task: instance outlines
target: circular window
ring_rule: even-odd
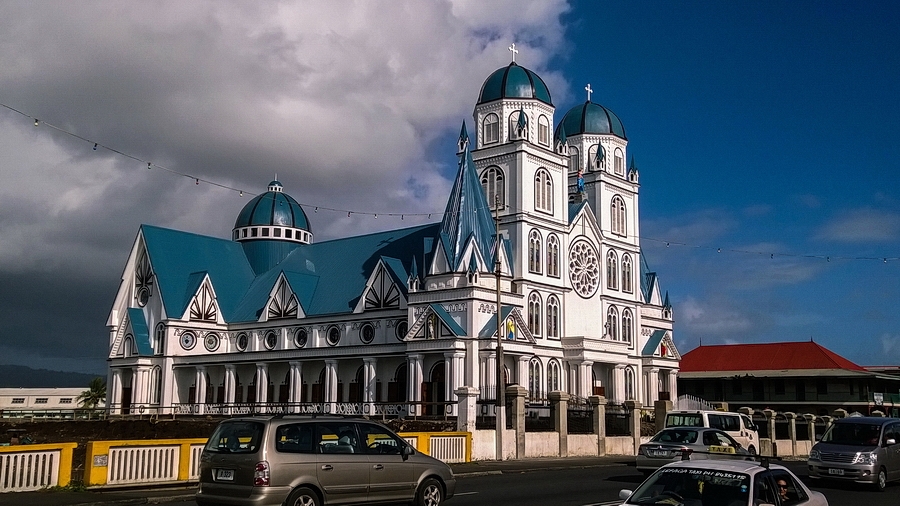
[[[337,345],[340,340],[341,336],[340,330],[337,326],[333,326],[328,330],[327,337],[327,341],[329,345],[333,346]]]
[[[244,351],[247,349],[249,342],[249,336],[245,333],[240,333],[236,339],[236,346],[239,351]]]
[[[137,301],[140,307],[144,307],[149,300],[151,294],[150,289],[146,286],[142,286],[138,289],[137,296]]]
[[[204,341],[204,345],[207,351],[213,352],[217,350],[219,346],[220,342],[219,335],[213,332],[210,332],[205,336]]]
[[[180,343],[183,349],[188,350],[193,349],[196,344],[197,338],[193,332],[188,331],[183,333],[180,338]]]
[[[375,335],[375,331],[374,326],[370,323],[366,323],[361,327],[360,332],[360,337],[361,341],[365,344],[371,343],[374,339]]]
[[[302,328],[298,328],[295,332],[294,337],[294,343],[297,348],[302,348],[306,346],[308,339],[308,334],[306,330]]]
[[[276,347],[277,341],[277,335],[275,331],[270,331],[265,334],[264,344],[267,349],[272,350]]]
[[[584,298],[588,298],[594,295],[599,287],[600,271],[598,256],[595,250],[587,241],[580,240],[574,243],[570,251],[569,260],[569,266],[570,280],[574,289],[578,295]]]
[[[406,320],[402,320],[397,322],[396,327],[396,337],[402,341],[405,337],[408,331],[408,324]]]

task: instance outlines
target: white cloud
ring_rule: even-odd
[[[868,208],[844,210],[840,215],[834,217],[820,229],[814,239],[822,240],[853,243],[864,242],[873,242],[894,241],[900,234],[900,214]]]

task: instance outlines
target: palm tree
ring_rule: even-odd
[[[103,378],[99,377],[95,377],[89,384],[89,389],[84,391],[76,398],[76,402],[85,409],[95,409],[100,403],[105,402],[106,396],[106,385]]]

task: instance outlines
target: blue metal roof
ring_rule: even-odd
[[[497,331],[497,319],[496,316],[490,318],[478,334],[478,338],[482,339],[494,337]],[[512,306],[502,306],[501,311],[501,318],[502,322],[506,322],[512,312],[515,308]]]
[[[240,244],[233,241],[146,225],[141,225],[141,231],[168,317],[177,318],[183,315],[199,284],[198,273],[209,274],[215,290],[220,311],[226,320],[231,319],[234,310],[255,277]]]
[[[268,191],[255,197],[246,204],[239,214],[235,222],[234,228],[250,226],[270,226],[270,225],[291,227],[311,231],[306,214],[298,202],[291,196],[280,191]],[[274,180],[270,185],[276,183],[281,184]]]
[[[144,313],[141,308],[128,308],[127,311],[137,351],[139,356],[153,356],[153,351],[150,341],[149,332]]]
[[[642,355],[647,356],[652,356],[655,352],[666,333],[664,330],[658,329],[653,332],[645,345],[642,350]]]
[[[467,333],[452,317],[440,304],[430,304],[431,309],[433,310],[435,314],[454,335],[458,337],[463,337],[467,335]]]
[[[576,203],[568,203],[568,223],[571,224],[574,220],[583,207],[587,206],[587,201],[584,201]]]
[[[535,73],[512,62],[509,66],[501,68],[492,73],[484,82],[477,104],[485,103],[496,100],[507,98],[513,98],[536,99],[552,106],[550,92],[541,78]]]
[[[611,134],[627,140],[623,124],[612,111],[601,105],[591,102],[586,102],[570,109],[559,123],[556,132],[557,140],[562,136],[572,136],[582,134]]]
[[[458,170],[441,224],[440,238],[452,270],[458,270],[463,260],[462,255],[469,241],[473,237],[482,257],[482,262],[489,266],[491,262],[491,253],[495,237],[495,227],[492,220],[491,211],[475,169],[470,150],[467,145],[459,157]]]
[[[641,274],[640,278],[641,282],[641,291],[645,303],[650,303],[652,299],[652,290],[656,280],[656,273],[650,271],[650,270],[642,251],[640,257],[640,262]]]

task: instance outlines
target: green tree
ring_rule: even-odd
[[[94,409],[101,403],[105,401],[106,397],[106,385],[104,379],[100,377],[95,377],[89,384],[88,390],[83,391],[76,399],[76,402],[82,407],[88,409]]]

